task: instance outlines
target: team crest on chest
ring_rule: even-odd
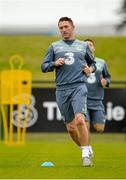
[[[91,73],[87,79],[87,82],[90,84],[92,84],[96,82],[96,80],[95,73]]]
[[[98,63],[96,63],[97,71],[102,71],[103,67],[102,64]]]

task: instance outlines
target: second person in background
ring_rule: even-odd
[[[87,112],[86,119],[88,128],[90,128],[90,122],[92,122],[94,127],[95,128],[97,132],[103,132],[105,127],[106,118],[105,117],[105,112],[103,103],[104,95],[104,89],[105,87],[109,87],[110,81],[110,76],[105,60],[95,57],[96,65],[96,70],[95,72],[90,74],[87,79],[88,96],[87,101]],[[93,55],[94,55],[95,49],[95,45],[93,40],[91,39],[86,39],[83,41],[87,42]],[[90,140],[89,139],[89,144],[90,156],[93,157],[93,152],[92,148],[90,144]]]

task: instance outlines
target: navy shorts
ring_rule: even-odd
[[[88,109],[87,112],[86,117],[86,121],[90,121],[94,124],[105,124],[106,120],[105,116],[105,112],[101,110],[94,110]]]
[[[62,116],[62,118],[65,123],[69,123],[70,122],[74,119],[76,113],[81,113],[85,115],[86,115],[87,109],[87,88],[85,84],[82,85],[75,88],[64,90],[56,90],[56,99],[60,112]]]

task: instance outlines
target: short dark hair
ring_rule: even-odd
[[[59,24],[59,23],[63,21],[67,21],[71,23],[73,27],[74,25],[72,19],[68,17],[61,17],[58,22],[58,26]]]
[[[84,42],[89,41],[93,43],[93,45],[95,45],[94,41],[92,39],[88,38],[83,41],[86,41]]]

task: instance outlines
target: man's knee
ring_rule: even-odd
[[[71,122],[66,125],[66,126],[69,133],[71,133],[75,131],[76,130],[76,126],[75,123]]]
[[[94,127],[98,133],[100,133],[104,132],[105,125],[103,124],[94,124]]]
[[[80,113],[79,113],[75,115],[75,121],[77,126],[80,125],[81,125],[85,124],[85,120],[84,122],[85,118],[84,115]]]

